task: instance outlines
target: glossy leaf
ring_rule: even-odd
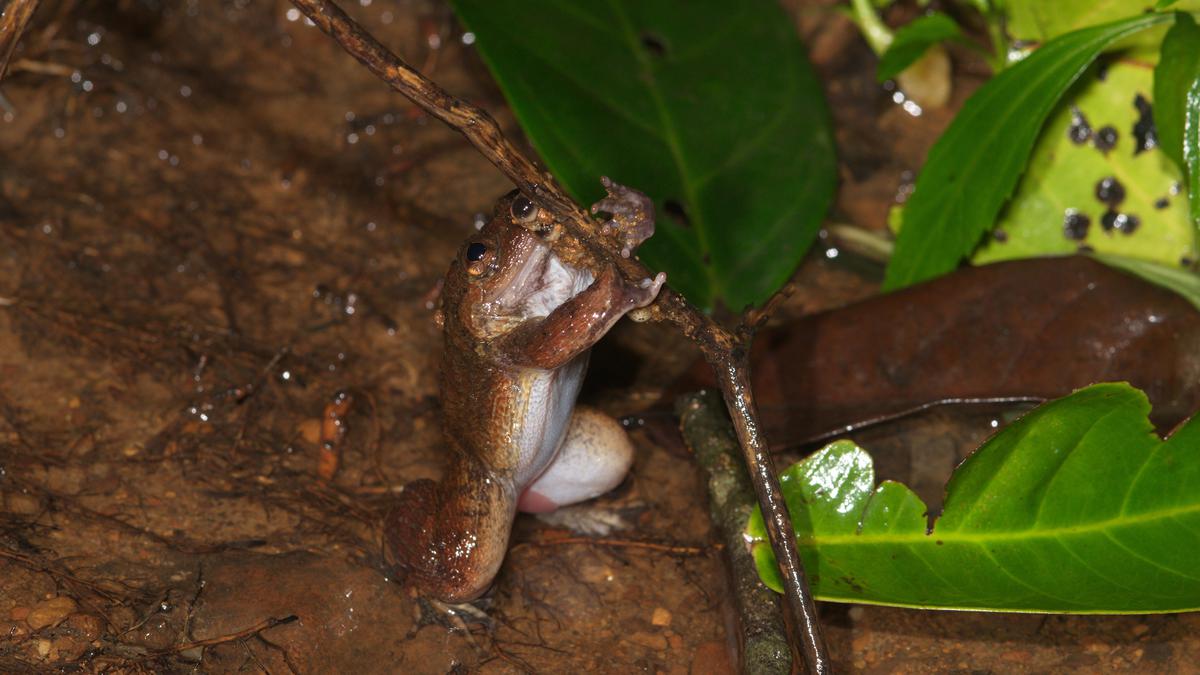
[[[885,288],[894,289],[948,272],[976,247],[983,234],[991,227],[1022,174],[1040,130],[1060,98],[1104,48],[1118,40],[1169,20],[1171,15],[1148,14],[1070,33],[1049,41],[1025,59],[997,75],[971,97],[930,152],[904,213],[904,223],[885,277]]]
[[[1174,23],[1166,35],[1162,44],[1160,58],[1153,75],[1154,99],[1155,103],[1154,118],[1162,150],[1182,169],[1185,165],[1183,154],[1184,145],[1183,141],[1187,92],[1200,76],[1200,29],[1190,15],[1178,12]]]
[[[549,168],[583,204],[603,196],[598,177],[605,175],[650,194],[658,209],[658,232],[639,251],[647,265],[668,272],[669,283],[703,308],[721,302],[736,310],[765,299],[789,277],[811,243],[834,194],[836,167],[829,116],[820,87],[789,17],[771,0],[689,3],[686,10],[665,0],[612,0],[608,2],[517,2],[513,0],[454,0],[454,5],[527,134]]]
[[[827,600],[933,608],[1082,613],[1133,613],[1189,611],[1200,608],[1200,488],[1200,417],[1188,421],[1165,442],[1154,434],[1146,417],[1150,407],[1142,393],[1124,384],[1100,384],[1037,408],[997,434],[959,467],[948,483],[943,513],[929,531],[925,505],[907,486],[886,481],[876,487],[870,455],[847,440],[834,443],[784,472],[783,485],[815,596]],[[778,581],[760,515],[753,515],[747,527],[764,581],[778,588]]]
[[[961,37],[961,30],[955,22],[943,13],[933,13],[919,18],[898,29],[890,46],[882,55],[877,70],[877,80],[882,81],[893,78],[916,61],[932,46],[946,40]]]
[[[1147,99],[1152,86],[1152,71],[1142,66],[1121,60],[1109,65],[1102,80],[1092,71],[1067,93],[1039,136],[1025,174],[997,222],[994,236],[971,257],[975,264],[1026,257],[1071,254],[1081,250],[1141,259],[1175,267],[1197,258],[1196,236],[1188,218],[1187,196],[1180,192],[1182,173],[1153,143],[1151,119],[1157,120],[1160,105]]]
[[[1184,160],[1188,177],[1187,186],[1190,215],[1194,225],[1200,232],[1200,77],[1192,85],[1188,91],[1186,100],[1184,136]]]

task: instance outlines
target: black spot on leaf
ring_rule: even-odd
[[[1095,187],[1095,197],[1102,203],[1113,208],[1118,207],[1125,197],[1125,191],[1124,187],[1115,177],[1109,176],[1098,181]]]
[[[1138,118],[1135,122],[1132,132],[1135,139],[1134,155],[1153,148],[1158,144],[1151,103],[1139,93],[1135,96],[1134,105],[1138,112]]]
[[[1088,216],[1073,209],[1067,209],[1064,216],[1064,221],[1063,225],[1064,235],[1067,239],[1079,241],[1086,238],[1090,224],[1090,220]]]
[[[1106,153],[1116,146],[1119,136],[1117,131],[1112,125],[1107,125],[1096,131],[1093,140],[1094,146],[1103,153]]]
[[[678,200],[673,199],[669,199],[664,202],[664,212],[670,219],[680,226],[686,228],[691,228],[690,219],[684,207]]]
[[[1085,143],[1092,135],[1093,131],[1086,117],[1077,107],[1072,106],[1071,110],[1072,116],[1072,122],[1068,129],[1068,137],[1074,144],[1079,145]]]
[[[643,48],[654,58],[665,58],[667,51],[667,47],[664,41],[658,36],[651,33],[643,33],[640,37],[640,42]]]

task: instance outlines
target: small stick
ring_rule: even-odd
[[[523,193],[555,216],[564,226],[564,235],[553,243],[553,250],[566,262],[598,272],[605,266],[615,266],[632,284],[655,276],[633,257],[623,258],[614,240],[599,235],[595,219],[574,203],[551,175],[539,168],[504,136],[495,120],[486,112],[449,94],[388,50],[330,0],[291,0],[307,17],[378,77],[431,115],[463,134],[479,151],[521,189]],[[793,619],[791,625],[810,672],[824,675],[832,670],[800,558],[791,535],[793,530],[766,440],[761,431],[749,379],[747,344],[665,286],[652,306],[629,313],[636,320],[670,321],[701,348],[716,377],[733,422],[784,581],[785,600]]]
[[[165,653],[177,653],[201,647],[213,646],[243,639],[252,636],[279,625],[291,623],[299,619],[298,615],[290,615],[282,618],[270,617],[250,627],[234,633],[207,639],[185,643],[173,647]]]
[[[660,543],[648,541],[604,538],[578,537],[549,537],[517,543],[514,548],[521,545],[540,546],[569,545],[583,545],[643,549],[675,555],[695,556],[703,553],[707,550],[703,547]]]
[[[10,59],[22,34],[37,8],[40,0],[10,0],[5,4],[0,2],[0,80],[3,80]]]
[[[744,540],[744,528],[754,505],[754,492],[739,460],[737,444],[715,391],[704,391],[679,397],[675,404],[683,437],[706,477],[710,515],[724,549],[732,592],[732,605],[736,612],[738,633],[736,639],[741,648],[741,671],[761,675],[790,673],[792,665],[791,651],[788,647],[786,628],[778,609],[778,597],[760,581],[754,560]]]

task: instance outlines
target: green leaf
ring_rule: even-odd
[[[1126,271],[1152,283],[1178,293],[1200,310],[1200,276],[1194,272],[1138,259],[1112,255],[1097,254],[1093,257],[1110,266]]]
[[[1006,0],[1003,10],[1007,16],[1006,29],[1015,40],[1041,42],[1078,29],[1136,16],[1160,7],[1152,7],[1150,0],[1054,0],[1050,2],[1043,0]],[[1200,11],[1200,0],[1174,0],[1185,11]]]
[[[932,46],[945,40],[962,37],[961,30],[955,22],[943,13],[933,13],[921,17],[898,29],[890,46],[881,57],[877,71],[877,80],[882,81],[893,78],[917,60]]]
[[[1155,5],[1155,10],[1160,10],[1165,9],[1175,4],[1180,0],[1159,0]]]
[[[1045,120],[1063,94],[1108,44],[1170,19],[1170,15],[1150,14],[1073,32],[1051,40],[1028,57],[991,79],[968,100],[952,123],[931,150],[905,211],[904,226],[898,236],[895,253],[887,269],[884,287],[892,290],[951,271],[979,242],[1014,189]]]
[[[1043,129],[1016,192],[1002,212],[993,237],[971,257],[974,264],[1028,257],[1071,254],[1081,249],[1142,259],[1176,267],[1197,257],[1196,236],[1189,222],[1187,200],[1179,191],[1182,173],[1161,151],[1139,142],[1132,130],[1140,123],[1145,131],[1150,103],[1146,98],[1152,87],[1152,72],[1141,65],[1120,60],[1109,64],[1103,81],[1090,72],[1067,93]],[[1123,194],[1119,202],[1106,204],[1098,196],[1102,185],[1110,186],[1109,194]],[[1097,140],[1101,133],[1116,135],[1116,143],[1110,148]],[[1153,117],[1157,119],[1160,105],[1153,102]]]
[[[1037,408],[991,438],[956,470],[947,486],[944,511],[929,532],[925,504],[904,485],[886,481],[876,487],[870,455],[847,440],[835,443],[787,470],[781,479],[815,597],[826,600],[932,608],[1081,613],[1133,613],[1189,611],[1200,608],[1200,453],[1200,418],[1193,417],[1164,442],[1153,433],[1146,396],[1126,384],[1099,384]],[[779,588],[760,515],[754,514],[746,527],[765,582]]]
[[[1161,149],[1180,167],[1184,167],[1183,148],[1184,123],[1187,92],[1200,76],[1200,29],[1190,15],[1177,12],[1174,23],[1166,35],[1161,47],[1161,55],[1154,72],[1154,117]]]
[[[764,300],[789,277],[813,240],[834,194],[836,167],[829,115],[820,87],[789,17],[773,0],[728,3],[711,0],[681,6],[664,0],[534,3],[497,0],[453,0],[461,20],[475,35],[479,50],[505,94],[523,128],[549,168],[583,204],[602,197],[601,174],[650,194],[658,208],[658,231],[639,251],[644,262],[667,273],[670,284],[700,306],[710,308],[720,301],[735,310]],[[669,216],[684,212],[686,223]]]

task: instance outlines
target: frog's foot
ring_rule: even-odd
[[[660,271],[654,278],[646,277],[636,284],[622,283],[626,299],[633,309],[647,306],[655,300],[659,292],[666,281],[666,274]]]
[[[654,233],[654,208],[652,200],[641,192],[619,184],[606,177],[601,177],[601,181],[609,195],[592,205],[591,210],[593,214],[604,212],[610,214],[611,218],[603,224],[603,231],[617,238],[621,246],[621,256],[628,258],[638,246]]]
[[[578,534],[593,537],[607,537],[616,532],[633,529],[634,516],[645,509],[638,507],[619,508],[590,503],[562,507],[553,512],[536,514],[539,520],[551,526],[566,529]]]

